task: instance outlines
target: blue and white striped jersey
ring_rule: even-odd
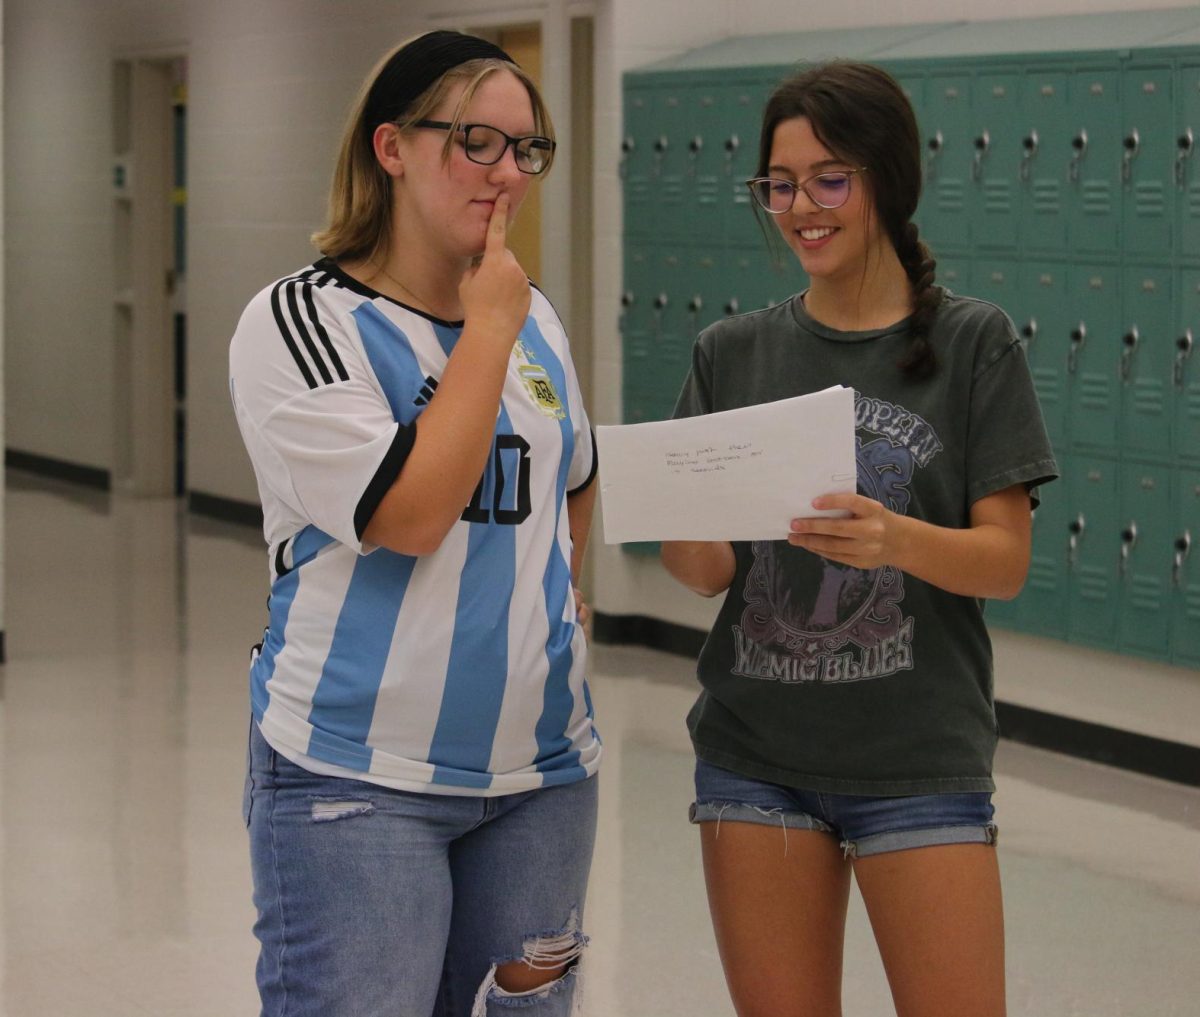
[[[359,778],[402,790],[480,796],[505,794],[582,779],[595,771],[602,753],[584,673],[586,643],[574,616],[566,495],[591,483],[596,467],[593,440],[561,321],[537,289],[510,363],[497,418],[492,456],[471,502],[435,553],[416,558],[363,544],[363,530],[404,464],[414,438],[415,421],[432,396],[463,325],[435,320],[358,284],[327,259],[267,287],[250,302],[237,327],[230,352],[231,391],[238,422],[259,483],[271,576],[269,623],[250,668],[252,709],[266,739],[280,754],[313,772]]]

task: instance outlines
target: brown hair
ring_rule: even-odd
[[[378,98],[371,93],[393,60],[412,42],[401,44],[380,60],[364,82],[347,119],[329,195],[327,226],[310,237],[316,248],[328,257],[373,260],[387,253],[392,217],[392,179],[380,166],[374,152],[373,135],[378,125],[368,113]],[[553,140],[554,134],[549,112],[534,81],[516,64],[497,57],[468,59],[444,72],[409,104],[394,122],[403,131],[412,131],[414,122],[428,117],[443,101],[455,83],[467,82],[451,119],[453,127],[446,135],[442,159],[448,160],[463,113],[483,81],[495,71],[509,71],[521,81],[530,96],[537,133]]]
[[[868,170],[859,178],[869,190],[872,205],[911,283],[914,307],[909,349],[899,365],[906,374],[926,378],[936,369],[936,358],[927,336],[942,295],[934,286],[936,262],[912,220],[920,198],[922,184],[920,135],[911,104],[896,80],[881,68],[868,64],[846,61],[833,61],[802,70],[782,82],[771,95],[764,110],[756,176],[766,176],[775,130],[779,122],[805,116],[819,141],[840,159]]]

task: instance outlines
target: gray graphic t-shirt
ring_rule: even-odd
[[[991,765],[996,740],[990,645],[979,600],[946,592],[890,566],[860,571],[779,541],[734,542],[737,571],[697,666],[703,690],[688,719],[697,755],[711,763],[766,780],[805,789],[871,795],[992,790]],[[679,418],[782,399],[845,383],[855,388],[858,491],[893,510],[943,527],[966,527],[972,502],[1016,484],[1033,487],[1058,475],[1022,349],[1008,317],[995,305],[946,292],[930,336],[939,368],[930,380],[907,379],[896,366],[908,347],[908,322],[872,332],[841,333],[812,320],[799,297],[769,309],[720,321],[700,334],[675,414]]]

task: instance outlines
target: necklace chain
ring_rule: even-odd
[[[383,264],[379,264],[378,269],[385,277],[411,297],[428,312],[434,313],[433,306],[426,300],[390,273]]]

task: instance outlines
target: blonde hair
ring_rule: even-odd
[[[335,259],[360,259],[372,261],[387,254],[392,222],[392,178],[381,168],[374,151],[373,134],[378,125],[366,123],[368,100],[372,87],[389,61],[409,43],[403,43],[382,58],[364,81],[347,120],[330,189],[326,228],[311,235],[311,241],[322,254]],[[455,83],[467,82],[454,112],[443,148],[443,161],[448,161],[464,112],[483,81],[495,71],[507,71],[519,79],[530,96],[537,134],[554,139],[553,127],[548,110],[535,83],[518,65],[501,59],[488,57],[468,60],[448,70],[420,95],[396,123],[402,132],[411,132],[415,122],[426,118],[441,104]]]

